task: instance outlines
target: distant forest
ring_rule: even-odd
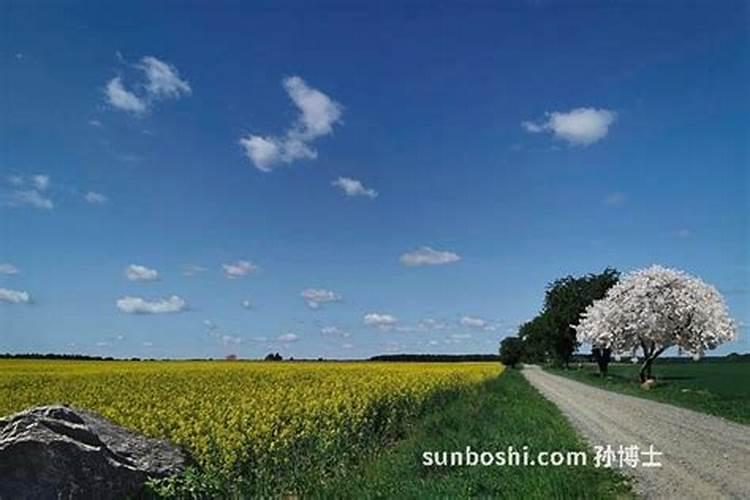
[[[493,354],[464,354],[460,355],[442,354],[394,354],[392,355],[380,355],[369,358],[370,361],[407,362],[461,362],[484,361],[499,361],[501,356]]]
[[[459,355],[443,354],[390,354],[370,357],[368,361],[389,362],[496,362],[500,360],[499,355],[491,354],[463,354]],[[79,354],[30,353],[0,353],[0,359],[32,359],[86,361],[154,361],[155,359],[142,359],[137,357],[127,358],[121,358],[94,356]],[[708,356],[700,360],[706,362],[737,361],[750,362],[750,353],[739,354],[733,353],[723,356]],[[659,363],[688,363],[695,362],[689,357],[667,357],[659,359]],[[588,354],[575,354],[572,358],[571,362],[593,362],[592,356]],[[327,360],[323,358],[315,359],[298,359],[299,362],[322,361],[363,361],[361,360]],[[214,358],[195,358],[191,361],[207,361],[214,360]],[[286,362],[295,362],[293,357]],[[624,357],[622,362],[629,362]],[[161,359],[162,362],[170,359]]]

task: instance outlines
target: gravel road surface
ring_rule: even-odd
[[[705,499],[722,498],[739,498],[750,499],[750,427],[670,405],[607,391],[546,372],[535,366],[526,366],[523,371],[525,376],[546,398],[555,403],[592,447],[611,445],[616,451],[619,445],[639,445],[641,452],[653,444],[654,450],[664,454],[653,458],[663,466],[650,468],[640,465],[635,468],[625,465],[621,471],[635,478],[635,491],[645,498]],[[649,460],[641,454],[641,460]],[[749,383],[739,380],[734,383]]]

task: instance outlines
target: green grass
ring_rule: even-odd
[[[609,370],[609,376],[605,379],[601,378],[595,365],[584,365],[579,369],[547,369],[552,372],[583,382],[626,394],[655,400],[726,418],[744,424],[750,424],[750,362],[703,360],[699,362],[661,362],[657,361],[652,369],[658,384],[650,390],[645,390],[640,387],[638,376],[639,366],[630,364],[611,364]]]
[[[597,469],[590,465],[583,467],[500,466],[426,467],[421,464],[423,451],[460,451],[469,446],[476,451],[504,451],[511,445],[520,450],[526,444],[533,452],[586,450],[585,446],[555,406],[546,400],[522,378],[517,370],[507,370],[502,376],[479,385],[472,391],[460,394],[441,409],[423,417],[407,437],[375,458],[350,471],[315,495],[322,497],[367,498],[460,498],[475,497],[520,498],[632,498],[629,486],[623,477],[611,470]]]

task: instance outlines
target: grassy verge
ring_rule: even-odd
[[[681,363],[670,362],[656,363],[653,370],[658,384],[650,390],[641,389],[638,377],[638,367],[630,364],[616,364],[610,366],[608,378],[600,378],[595,365],[586,365],[578,369],[561,369],[545,368],[550,372],[603,388],[631,395],[655,400],[722,417],[744,424],[750,424],[750,385],[745,382],[750,379],[750,362],[736,362],[704,360],[699,362]]]
[[[508,370],[501,377],[487,381],[459,395],[440,409],[424,417],[407,437],[375,458],[357,467],[315,494],[321,497],[370,498],[438,498],[492,497],[497,498],[630,498],[632,494],[625,480],[612,470],[596,469],[592,466],[563,467],[520,466],[426,467],[421,464],[423,451],[461,451],[468,446],[477,451],[505,451],[511,445],[520,450],[526,444],[532,452],[585,450],[584,445],[554,405],[547,401],[514,370]]]

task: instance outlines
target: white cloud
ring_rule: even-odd
[[[378,196],[378,192],[373,189],[365,188],[361,181],[352,178],[340,177],[331,183],[332,186],[342,189],[346,196],[351,197],[361,196],[368,197],[372,199],[376,198]]]
[[[355,346],[353,344],[349,343],[345,343],[340,346],[344,349],[351,349]]]
[[[460,325],[475,328],[484,328],[487,324],[486,320],[477,317],[463,316],[460,320]]]
[[[94,127],[103,127],[103,125],[101,121],[97,119],[91,119],[88,121],[89,125],[90,125]]]
[[[465,340],[471,338],[471,334],[452,334],[450,337],[452,340],[457,341]]]
[[[26,304],[31,301],[31,297],[29,293],[23,291],[11,290],[13,289],[0,288],[0,302],[5,302],[13,304]]]
[[[368,313],[364,315],[363,320],[364,325],[368,326],[381,328],[385,329],[390,328],[396,325],[398,321],[397,318],[389,314],[373,313]]]
[[[428,318],[421,321],[418,325],[420,329],[425,330],[445,330],[450,326],[446,322],[437,320],[430,318]]]
[[[533,133],[539,133],[544,131],[545,130],[545,126],[544,125],[540,125],[530,121],[523,121],[521,124],[524,129],[528,132]]]
[[[39,174],[31,177],[31,181],[35,188],[39,191],[44,191],[48,189],[50,185],[50,177],[47,175],[43,175]]]
[[[209,332],[213,332],[217,330],[218,326],[212,321],[208,319],[204,320],[203,319],[203,324],[207,329]]]
[[[565,112],[552,112],[546,113],[546,121],[540,122],[523,121],[521,125],[527,132],[533,133],[550,132],[556,137],[566,141],[572,145],[588,146],[606,137],[610,127],[617,118],[617,113],[606,109],[584,108],[578,108]]]
[[[257,271],[257,266],[248,261],[240,260],[234,263],[222,264],[225,276],[230,279],[235,279]]]
[[[604,204],[611,206],[618,206],[623,204],[626,202],[627,198],[625,194],[618,192],[608,194],[604,200]]]
[[[89,191],[84,195],[84,199],[89,203],[99,205],[105,204],[108,200],[107,196],[97,192]]]
[[[309,288],[301,291],[301,297],[307,302],[308,306],[314,309],[319,308],[321,304],[341,301],[343,297],[330,290]]]
[[[497,327],[488,321],[482,318],[469,316],[464,316],[459,320],[460,325],[466,327],[474,329],[479,329],[489,331],[494,331]]]
[[[306,140],[312,139],[332,133],[333,125],[341,120],[342,109],[341,105],[332,100],[328,96],[316,89],[309,87],[303,79],[297,76],[284,79],[283,84],[289,96],[301,112],[296,131]]]
[[[428,341],[428,345],[433,346],[439,345],[439,341],[433,339],[433,340]]]
[[[275,164],[282,160],[282,145],[275,139],[270,137],[266,138],[254,135],[249,135],[240,139],[239,143],[245,150],[246,156],[255,164],[256,168],[264,172],[270,172]]]
[[[146,111],[147,107],[147,102],[133,93],[127,90],[123,85],[120,77],[116,77],[109,81],[106,87],[105,92],[108,102],[114,107],[121,110],[138,114]]]
[[[289,333],[281,335],[276,339],[280,342],[285,343],[290,343],[298,341],[300,338],[299,336],[293,333]]]
[[[260,170],[268,173],[282,163],[287,164],[300,159],[317,159],[317,151],[311,146],[312,142],[320,137],[331,134],[336,123],[340,122],[342,111],[341,105],[334,101],[319,90],[309,87],[304,80],[297,76],[283,79],[283,85],[289,96],[298,109],[300,114],[296,121],[287,131],[283,137],[264,136],[253,134],[240,138],[239,143],[248,159]]]
[[[351,336],[351,333],[343,330],[335,326],[326,326],[320,329],[323,336],[335,337],[339,337],[346,338]]]
[[[177,99],[183,95],[190,95],[192,90],[188,82],[180,78],[178,70],[172,65],[151,56],[147,56],[142,58],[138,67],[145,73],[146,81],[146,91],[155,99],[171,98]]]
[[[690,237],[691,233],[691,231],[685,228],[681,229],[680,229],[675,232],[675,235],[680,238],[686,238]]]
[[[242,343],[242,339],[240,337],[236,336],[227,335],[223,335],[221,338],[222,342],[225,346],[234,345],[238,345]]]
[[[143,347],[153,347],[153,342],[145,341],[142,343]]]
[[[17,206],[28,205],[40,209],[50,210],[54,208],[54,205],[51,199],[44,196],[37,190],[20,190],[12,193],[10,197],[9,204],[12,206]]]
[[[183,271],[183,276],[190,277],[191,277],[199,273],[201,273],[207,271],[208,269],[204,267],[196,265],[190,265],[185,267]]]
[[[159,274],[157,270],[148,268],[142,265],[130,264],[125,270],[125,274],[128,280],[133,281],[155,281],[159,280]]]
[[[241,302],[241,305],[244,309],[249,310],[253,309],[253,306],[252,301],[248,300],[250,299],[246,299]]]
[[[411,267],[427,265],[440,265],[458,262],[461,258],[458,254],[448,251],[441,251],[435,250],[427,246],[423,246],[413,251],[405,253],[400,257],[400,261],[403,265]]]
[[[0,274],[9,275],[15,275],[20,273],[20,270],[15,266],[9,263],[0,263]]]
[[[148,301],[140,297],[127,296],[117,300],[116,305],[123,312],[133,314],[153,314],[174,313],[181,312],[187,309],[187,302],[179,296],[174,295],[168,298]]]
[[[178,70],[172,65],[151,56],[145,56],[135,67],[143,72],[143,77],[135,87],[143,90],[138,93],[127,89],[119,76],[114,78],[107,83],[105,93],[108,103],[118,109],[136,114],[143,114],[152,106],[155,101],[166,99],[178,99],[185,95],[190,95],[192,90],[188,82],[180,78]]]

